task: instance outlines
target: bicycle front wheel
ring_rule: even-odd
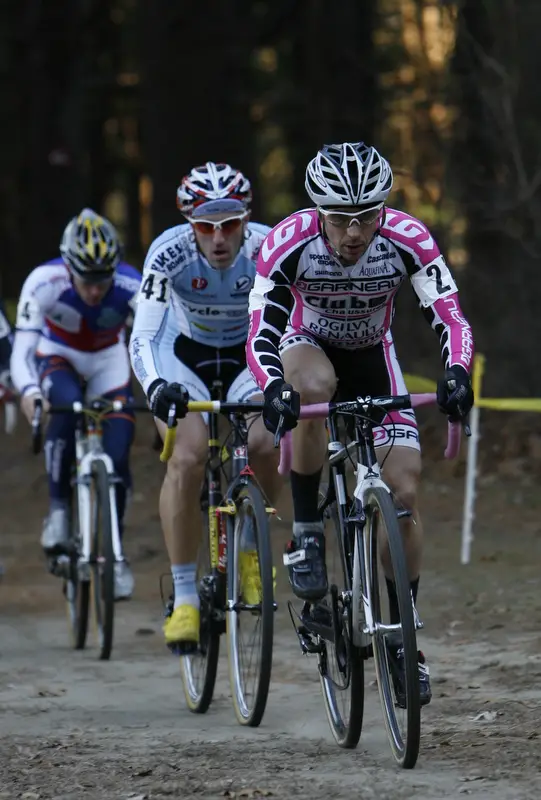
[[[109,475],[103,461],[96,459],[92,465],[92,542],[91,579],[94,614],[99,647],[99,656],[101,660],[108,660],[112,651],[114,619],[114,570],[115,558],[113,545],[112,518],[113,509],[111,505],[109,491]]]
[[[345,573],[349,549],[338,514],[335,501],[326,509],[325,516],[331,520],[335,533],[334,541],[327,535],[327,564],[329,584],[337,586],[337,615],[334,622],[338,623],[339,631],[336,643],[319,638],[320,652],[318,656],[320,680],[327,716],[332,733],[338,745],[344,748],[356,748],[362,731],[364,704],[364,663],[360,648],[353,644],[352,633],[351,599],[346,590],[348,583]],[[328,597],[314,608],[312,613],[327,617],[328,624],[332,624],[332,596]],[[320,492],[320,500],[324,500],[324,495]]]
[[[74,649],[84,649],[86,642],[88,626],[90,599],[90,581],[79,574],[78,560],[79,550],[79,523],[77,497],[74,492],[71,499],[70,541],[72,546],[67,575],[64,581],[63,591],[66,603],[66,608],[70,638]]]
[[[265,502],[259,489],[253,483],[247,483],[240,491],[235,500],[236,514],[226,517],[228,526],[227,593],[226,628],[227,636],[230,684],[236,716],[240,724],[255,727],[260,724],[265,710],[271,677],[274,617],[273,572],[268,515]]]
[[[390,494],[384,488],[376,487],[368,491],[365,500],[366,527],[364,535],[368,536],[370,584],[370,600],[376,630],[372,639],[378,688],[386,729],[392,752],[399,765],[405,768],[413,768],[417,760],[420,746],[420,702],[418,660],[415,625],[411,593],[402,538],[396,510]],[[385,612],[387,591],[384,578],[379,567],[379,549],[386,534],[400,617],[400,633],[388,633],[377,627],[389,624],[390,620]],[[405,701],[398,702],[396,694],[396,665],[391,654],[391,647],[403,649]],[[362,546],[361,534],[358,530],[358,546]]]

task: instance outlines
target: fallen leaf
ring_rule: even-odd
[[[35,696],[38,697],[58,697],[63,695],[66,693],[66,689],[61,687],[61,688],[54,689],[45,687],[37,688]]]
[[[478,713],[475,717],[471,717],[470,720],[475,722],[480,721],[490,722],[494,722],[498,716],[498,712],[494,711],[485,711]]]

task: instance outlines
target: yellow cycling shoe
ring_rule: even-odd
[[[239,556],[240,588],[244,601],[247,605],[256,605],[261,603],[261,581],[260,577],[258,555],[254,549],[249,551],[240,551]],[[273,592],[276,587],[276,570],[274,566],[272,571],[273,579]]]
[[[200,612],[198,608],[188,605],[181,605],[174,609],[172,615],[166,619],[163,628],[166,644],[171,645],[187,643],[198,644],[200,635]]]

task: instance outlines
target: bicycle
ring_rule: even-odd
[[[4,415],[4,430],[6,434],[12,434],[15,430],[17,422],[17,399],[12,388],[0,382],[0,405],[3,409]]]
[[[437,402],[434,394],[397,396],[360,397],[350,402],[334,402],[301,407],[300,419],[327,417],[330,480],[321,498],[320,513],[333,522],[338,552],[338,584],[331,584],[327,598],[312,605],[305,601],[299,614],[289,601],[289,611],[303,654],[316,654],[327,717],[334,737],[340,747],[356,748],[362,731],[364,700],[364,662],[373,655],[379,693],[388,737],[395,760],[404,768],[414,768],[420,748],[420,700],[416,630],[423,627],[413,602],[398,518],[411,514],[395,507],[390,490],[382,479],[375,452],[373,430],[378,424],[373,415]],[[385,621],[385,582],[379,574],[380,531],[386,530],[401,622],[395,625]],[[404,715],[400,724],[394,683],[392,654],[400,647],[404,650],[406,697]],[[450,425],[446,458],[456,457],[460,442],[460,424]],[[281,473],[285,473],[290,469],[291,455],[290,434],[282,439]],[[347,418],[352,439],[348,445],[340,442],[337,417]],[[356,483],[352,496],[347,486],[346,464],[352,462],[356,475]]]
[[[273,593],[273,571],[268,516],[275,514],[275,509],[270,507],[249,465],[247,444],[249,426],[245,415],[262,410],[264,404],[255,402],[227,403],[217,399],[208,401],[189,401],[188,412],[208,412],[209,451],[201,505],[208,546],[203,546],[199,574],[199,593],[201,605],[200,642],[197,648],[170,648],[180,657],[181,675],[188,708],[195,713],[206,713],[212,700],[216,678],[221,634],[226,634],[228,647],[229,679],[236,718],[240,724],[255,727],[260,724],[266,707],[271,675],[275,603]],[[248,604],[243,596],[240,562],[242,553],[255,546],[259,571],[259,603]],[[173,452],[175,430],[174,405],[170,412],[161,460],[166,462]],[[243,657],[243,625],[254,622],[255,656]],[[219,439],[218,422],[220,413],[227,417],[232,428],[224,448]],[[230,476],[226,490],[222,491],[225,460],[230,464]],[[220,381],[213,383],[213,396],[219,396],[222,388]],[[172,614],[174,598],[170,598],[166,608],[166,616]],[[243,539],[252,527],[252,540],[248,544]],[[251,678],[244,671],[253,666],[255,675]]]
[[[63,592],[66,602],[69,628],[73,649],[84,649],[87,640],[90,600],[93,608],[100,660],[109,660],[113,644],[115,563],[124,561],[116,507],[115,484],[120,480],[116,475],[111,457],[104,452],[102,442],[102,421],[108,413],[125,410],[148,411],[147,406],[98,398],[86,404],[78,402],[68,405],[50,406],[47,413],[73,413],[76,417],[75,440],[75,465],[72,480],[73,493],[70,502],[69,544],[66,554],[54,557],[50,565],[52,572],[63,579]],[[39,454],[42,445],[41,422],[43,409],[41,400],[36,400],[32,429],[33,453]]]

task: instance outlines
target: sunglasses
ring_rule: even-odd
[[[373,224],[378,218],[384,203],[381,203],[376,207],[363,211],[345,212],[319,208],[319,212],[326,218],[331,225],[341,229],[348,229],[354,222],[360,225],[368,225]]]
[[[226,219],[217,222],[208,220],[196,220],[192,218],[188,218],[189,222],[198,233],[205,235],[212,235],[217,230],[221,230],[224,235],[229,235],[239,230],[243,221],[248,216],[244,212],[243,214],[230,217]]]

